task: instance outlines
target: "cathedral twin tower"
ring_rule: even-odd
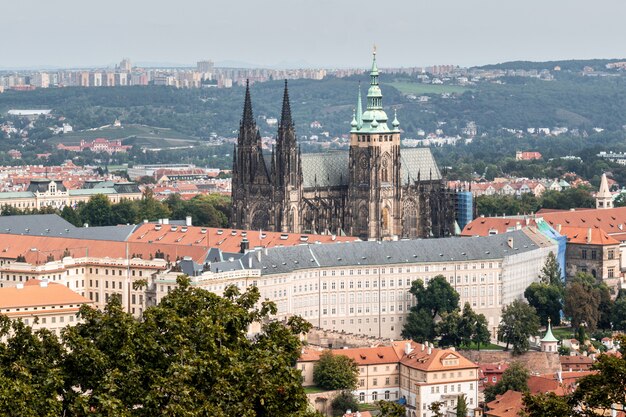
[[[360,91],[355,112],[351,123],[349,152],[342,151],[301,154],[291,114],[288,89],[286,81],[276,144],[270,155],[263,154],[261,137],[253,116],[249,85],[246,86],[243,114],[233,161],[232,194],[233,205],[231,222],[234,228],[299,233],[343,234],[357,236],[363,239],[387,239],[447,236],[454,230],[454,208],[452,195],[446,188],[437,164],[428,148],[401,148],[399,122],[395,116],[389,129],[387,113],[383,110],[378,68],[374,51],[365,113],[363,112]]]

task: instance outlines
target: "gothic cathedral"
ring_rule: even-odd
[[[374,52],[365,112],[363,112],[360,90],[356,107],[351,124],[349,153],[344,151],[300,154],[290,108],[288,89],[286,81],[276,144],[270,155],[263,154],[260,135],[253,116],[249,85],[246,86],[243,116],[233,159],[232,196],[233,203],[231,220],[233,228],[300,233],[348,234],[365,239],[387,239],[440,237],[452,234],[454,230],[454,193],[447,188],[429,148],[401,148],[399,122],[395,115],[389,129],[387,116],[382,105],[382,94],[379,84],[379,73]]]

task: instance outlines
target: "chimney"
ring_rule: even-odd
[[[244,254],[248,251],[249,247],[249,242],[247,238],[245,237],[241,240],[240,245],[240,253]]]
[[[592,239],[592,229],[590,228],[588,228],[587,235],[587,243],[591,243]]]
[[[509,237],[507,240],[507,245],[510,247],[508,248],[513,248],[513,238]]]
[[[192,226],[192,217],[190,216],[186,216],[185,221],[185,225],[188,226]]]
[[[86,228],[90,227],[89,226],[88,223],[84,223],[83,227]]]
[[[248,268],[251,269],[252,269],[252,256],[249,256],[248,259]]]
[[[410,342],[406,342],[405,344],[405,348],[404,350],[406,355],[409,355],[413,350],[413,349]]]
[[[424,342],[422,345],[421,343],[421,351],[424,351],[425,347],[425,346]]]
[[[169,225],[169,218],[163,218],[162,220],[162,224],[165,225]]]
[[[41,280],[39,284],[40,286],[40,287],[44,288],[48,287],[48,281],[46,280],[42,280],[42,282]]]
[[[18,283],[16,286],[17,289],[22,289],[24,288],[24,284],[22,283]]]
[[[163,224],[163,219],[159,218],[158,220],[158,224],[161,224],[159,225]]]
[[[256,253],[257,254],[257,258],[258,262],[261,262],[261,257],[262,255],[261,250],[257,250]]]
[[[556,229],[559,234],[561,233],[562,226],[561,224],[557,224],[557,229]]]
[[[432,349],[429,345],[428,349],[427,353],[428,353],[429,356],[432,352]]]

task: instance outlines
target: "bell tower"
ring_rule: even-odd
[[[401,214],[400,210],[401,184],[400,132],[397,117],[393,120],[391,130],[387,124],[388,118],[382,106],[382,94],[379,84],[379,73],[376,61],[376,50],[374,46],[372,65],[370,73],[370,83],[367,94],[367,104],[366,111],[362,112],[360,86],[356,109],[351,123],[349,161],[349,202],[352,221],[350,234],[366,239],[390,239],[401,234]]]

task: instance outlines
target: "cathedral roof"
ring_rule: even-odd
[[[301,159],[304,188],[324,187],[343,186],[347,185],[349,180],[349,153],[345,151],[334,151],[325,153],[312,153],[302,154]],[[419,175],[421,180],[441,180],[441,174],[434,158],[429,148],[403,148],[401,152],[401,178],[404,186],[410,181],[416,181]]]

